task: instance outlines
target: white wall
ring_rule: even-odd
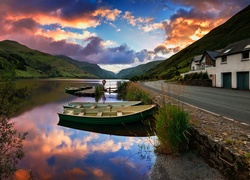
[[[208,74],[215,74],[216,76],[216,87],[222,87],[223,82],[222,81],[222,73],[231,72],[232,74],[232,88],[237,88],[237,72],[250,71],[250,59],[248,60],[242,60],[242,54],[240,53],[238,54],[236,54],[227,56],[227,62],[225,63],[221,63],[221,57],[216,59],[216,67],[214,68],[208,68],[207,70]],[[250,81],[250,77],[249,80]],[[250,84],[250,82],[248,83]]]

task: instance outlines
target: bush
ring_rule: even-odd
[[[137,83],[133,83],[131,82],[127,84],[126,90],[125,99],[131,101],[141,101],[143,105],[144,104],[151,104],[151,98],[149,93],[141,88],[141,86]]]
[[[104,87],[101,85],[99,85],[95,87],[95,99],[97,103],[103,95],[104,93]]]
[[[155,116],[156,122],[156,133],[160,143],[157,150],[162,153],[166,153],[168,154],[173,153],[177,153],[183,150],[188,149],[189,135],[190,135],[188,131],[190,127],[188,121],[189,117],[188,113],[179,107],[174,105],[164,105],[164,106],[160,108],[158,112]]]
[[[184,80],[209,80],[209,78],[207,72],[203,73],[204,72],[198,72],[200,73],[195,73],[187,74],[184,76]]]
[[[23,103],[28,95],[27,88],[16,88],[14,81],[15,77],[15,73],[14,68],[11,69],[7,69],[0,72],[0,131],[0,179],[9,179],[14,174],[17,169],[17,165],[20,160],[25,156],[25,152],[23,149],[23,142],[27,134],[28,133],[21,133],[17,131],[14,126],[16,124],[10,120],[21,108]]]
[[[126,92],[126,89],[129,83],[127,82],[119,82],[121,81],[117,82],[117,90],[119,93]]]

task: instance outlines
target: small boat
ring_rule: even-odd
[[[90,86],[78,87],[71,87],[67,86],[66,88],[65,86],[65,92],[71,94],[73,94],[79,91],[91,89],[94,87]]]
[[[66,107],[83,108],[93,108],[91,109],[98,107],[122,107],[133,106],[141,104],[141,101],[123,101],[121,102],[105,102],[101,103],[100,101],[100,103],[92,102],[72,102],[68,103],[68,106],[63,106]]]
[[[60,120],[64,120],[66,121],[79,123],[88,124],[126,124],[145,120],[147,118],[151,115],[155,105],[139,105],[137,106],[117,107],[107,108],[101,107],[92,109],[88,108],[89,109],[79,108],[64,108],[64,112],[62,113],[58,113],[59,117]]]
[[[81,88],[79,87],[65,87],[65,92],[70,94],[74,94],[76,92],[81,90]]]

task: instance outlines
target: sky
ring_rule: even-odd
[[[77,60],[97,64],[102,68],[116,73],[123,69],[135,66],[157,60],[164,60],[186,47],[206,34],[211,30],[225,22],[238,12],[250,4],[248,0],[27,0],[23,1],[17,0],[0,0],[0,40],[13,40],[34,49],[54,55],[65,55]]]

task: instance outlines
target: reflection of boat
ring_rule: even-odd
[[[60,120],[58,124],[58,125],[62,126],[90,132],[94,132],[99,133],[112,135],[123,136],[146,137],[155,135],[154,132],[153,128],[148,126],[141,122],[138,122],[129,124],[107,125],[93,125],[88,124],[74,123],[62,120]]]
[[[64,108],[64,112],[62,113],[58,113],[60,120],[62,120],[86,124],[119,124],[123,123],[125,124],[144,120],[152,114],[152,111],[155,106],[156,105],[139,105],[137,106],[120,107],[108,108],[96,108],[92,109],[88,108],[89,109],[75,108]]]
[[[87,108],[104,107],[115,107],[128,106],[132,106],[137,105],[141,103],[141,101],[124,101],[120,102],[106,102],[102,103],[88,102],[72,102],[68,103],[68,107],[83,108]],[[67,107],[66,105],[65,107]]]
[[[69,87],[65,87],[65,92],[70,94],[74,94],[75,92],[85,90],[92,89],[93,87],[92,86],[80,87],[71,87],[67,86]]]

